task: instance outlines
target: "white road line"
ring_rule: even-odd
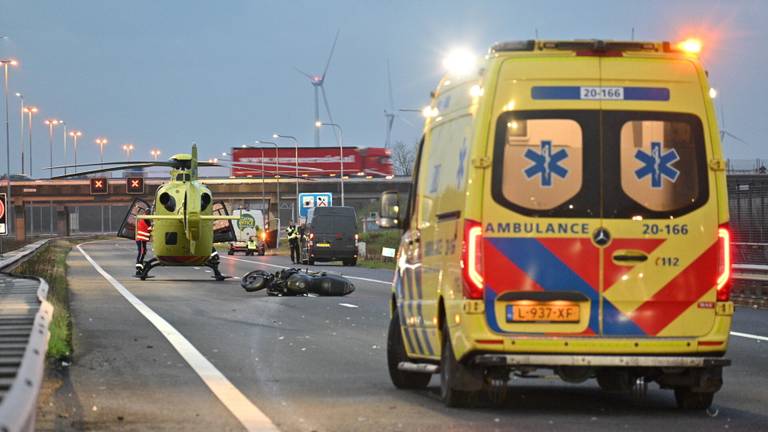
[[[339,303],[340,306],[350,308],[359,308],[359,306],[353,304],[345,303]]]
[[[277,268],[283,269],[290,268],[290,267],[265,263],[259,261],[255,261],[247,260],[239,258],[227,256],[221,256],[220,258],[244,262],[252,264],[260,265]],[[392,281],[385,281],[367,278],[344,275],[342,275],[346,278],[365,281],[383,284],[388,286],[392,286]]]
[[[104,278],[133,306],[149,321],[153,324],[184,359],[223,404],[240,422],[249,431],[269,432],[278,430],[269,418],[260,410],[241,392],[206,358],[178,331],[170,324],[140,300],[98,264],[78,244],[77,249]]]
[[[768,341],[768,337],[764,336],[755,335],[751,334],[738,332],[732,332],[734,331],[730,332],[731,335],[746,338],[762,341]]]

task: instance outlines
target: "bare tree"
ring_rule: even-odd
[[[408,145],[401,141],[396,141],[392,148],[392,158],[395,174],[400,175],[408,176],[412,175],[416,156],[416,150],[414,145]]]

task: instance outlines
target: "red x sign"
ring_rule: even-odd
[[[128,194],[144,194],[144,183],[143,178],[139,177],[128,177],[126,180],[126,190]]]
[[[108,194],[108,183],[107,178],[90,178],[90,192],[92,195],[101,194]]]

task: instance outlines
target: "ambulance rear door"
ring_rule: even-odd
[[[608,336],[687,337],[704,335],[710,331],[714,322],[718,255],[718,221],[714,172],[707,168],[712,155],[704,95],[695,64],[687,59],[663,59],[625,57],[601,57],[602,92],[611,91],[612,97],[602,97],[602,135],[604,152],[603,215],[601,247],[603,306],[602,332]]]
[[[484,295],[487,324],[496,333],[561,334],[594,336],[600,333],[600,267],[599,251],[590,238],[600,225],[600,190],[602,182],[599,101],[572,97],[574,82],[590,87],[599,87],[599,59],[595,57],[576,57],[565,53],[561,56],[510,58],[501,65],[490,127],[488,154],[492,159],[490,176],[486,175],[482,217]]]

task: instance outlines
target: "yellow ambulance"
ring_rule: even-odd
[[[476,67],[463,66],[445,76],[434,92],[415,166],[411,192],[407,198],[391,191],[383,194],[380,225],[403,229],[392,293],[387,362],[393,383],[398,388],[426,388],[433,373],[440,375],[441,396],[448,406],[466,405],[483,391],[494,401],[503,400],[511,374],[526,376],[538,369],[552,370],[565,381],[577,383],[594,378],[604,390],[645,392],[649,382],[673,391],[679,408],[707,409],[722,384],[722,368],[731,364],[725,356],[734,308],[730,300],[730,235],[724,164],[707,73],[698,60],[699,43],[693,39],[684,43],[586,40],[568,41],[529,41],[497,43]]]

